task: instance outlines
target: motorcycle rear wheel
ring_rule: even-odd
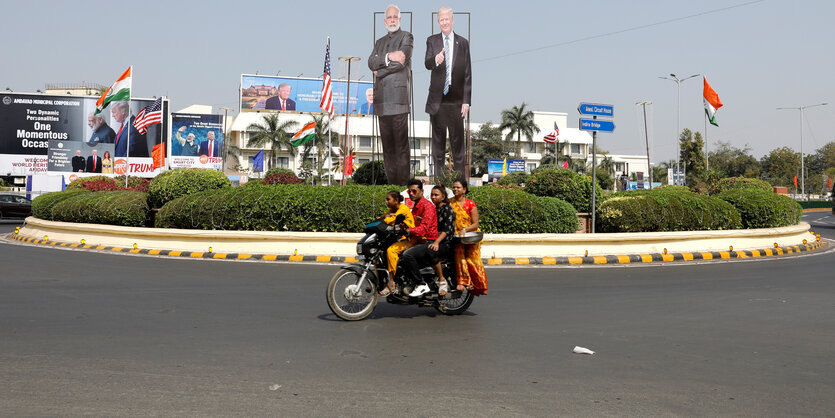
[[[339,270],[330,281],[327,290],[327,302],[329,307],[334,314],[340,318],[347,321],[352,321],[361,320],[369,316],[374,309],[378,301],[378,295],[376,286],[370,278],[366,279],[360,289],[356,287],[361,276],[354,271],[348,270]]]
[[[438,305],[434,308],[445,315],[459,315],[466,311],[474,300],[474,295],[468,291],[466,290],[461,292],[460,297],[448,299],[439,298]]]

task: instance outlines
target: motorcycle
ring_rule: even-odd
[[[451,286],[449,291],[441,297],[435,290],[416,297],[409,296],[410,288],[403,280],[402,268],[398,267],[396,277],[391,277],[387,267],[386,249],[406,234],[403,224],[404,216],[399,214],[393,225],[387,225],[380,219],[367,225],[364,230],[365,236],[358,241],[356,251],[360,262],[342,265],[330,281],[327,288],[327,303],[332,312],[341,319],[349,321],[363,320],[372,313],[380,296],[377,289],[384,289],[392,280],[396,285],[396,291],[385,297],[388,303],[402,305],[415,305],[433,308],[445,315],[459,315],[466,311],[473,301],[474,296],[466,290],[456,290],[457,283],[455,266],[452,259],[440,260],[444,275]],[[432,266],[421,268],[419,273],[421,278],[433,280],[437,283],[439,278]]]

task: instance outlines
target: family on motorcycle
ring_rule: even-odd
[[[449,284],[440,263],[442,259],[454,257],[458,291],[466,290],[475,295],[487,294],[488,283],[481,259],[480,242],[471,244],[455,243],[453,237],[478,230],[478,211],[474,202],[465,196],[469,189],[465,182],[456,180],[452,185],[453,197],[448,199],[445,186],[437,185],[432,188],[429,199],[424,196],[423,182],[413,179],[408,182],[408,191],[411,209],[403,201],[402,195],[394,190],[386,195],[387,211],[384,215],[384,222],[393,226],[399,214],[404,216],[400,227],[405,228],[405,236],[387,249],[388,270],[392,278],[399,277],[395,275],[401,268],[404,285],[414,288],[407,296],[416,297],[431,292],[436,292],[443,297],[449,290]],[[419,273],[420,268],[432,266],[440,279],[437,285],[434,280],[424,280]],[[399,291],[393,280],[379,294],[386,296]]]

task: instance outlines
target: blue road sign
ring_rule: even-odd
[[[609,117],[614,117],[613,109],[613,105],[604,104],[588,103],[580,103],[578,108],[578,112],[582,115],[587,115]]]
[[[613,121],[593,119],[588,119],[580,118],[579,122],[579,126],[580,130],[590,131],[607,132],[611,133],[615,130],[615,125]]]

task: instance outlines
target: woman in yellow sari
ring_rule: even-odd
[[[385,224],[393,225],[397,216],[402,214],[406,217],[403,222],[408,228],[415,228],[415,221],[411,211],[406,204],[402,203],[404,199],[397,191],[390,191],[386,196],[386,203],[388,207],[388,211],[383,215]],[[409,242],[404,235],[401,240],[391,245],[387,250],[388,269],[391,279],[388,284],[388,288],[382,290],[380,294],[387,297],[395,288],[394,280],[396,269],[400,254],[406,249]]]
[[[109,151],[105,151],[104,153],[104,157],[102,159],[102,173],[105,174],[113,174],[113,162],[110,155]]]
[[[488,282],[481,258],[481,242],[473,244],[465,244],[457,243],[454,248],[455,259],[458,283],[457,290],[462,291],[466,289],[476,296],[487,294],[488,288]],[[455,232],[460,235],[467,232],[478,231],[478,209],[472,200],[465,198],[468,188],[467,184],[461,181],[455,181],[452,187],[453,197],[450,201],[450,205],[455,214]]]

